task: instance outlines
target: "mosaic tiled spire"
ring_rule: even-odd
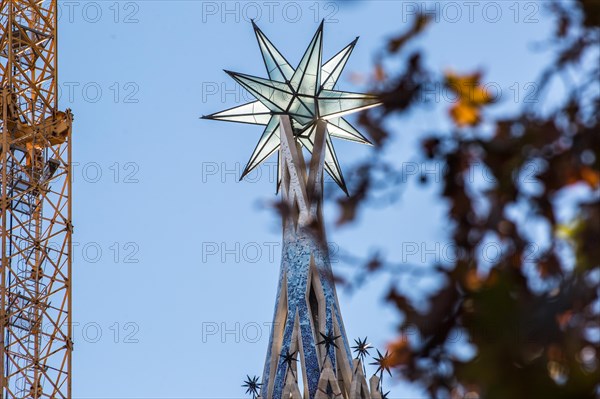
[[[323,22],[319,27],[297,67],[293,68],[253,22],[254,29],[268,74],[268,79],[227,71],[230,76],[256,97],[255,101],[204,117],[204,118],[262,125],[266,127],[243,173],[242,178],[273,154],[278,153],[278,185],[282,195],[283,245],[280,277],[275,308],[274,325],[271,335],[262,380],[261,397],[270,399],[293,398],[317,399],[322,398],[374,398],[366,390],[361,360],[353,361],[338,302],[322,220],[322,203],[324,171],[347,193],[347,189],[332,143],[332,137],[368,144],[368,140],[343,118],[345,115],[378,105],[378,99],[371,95],[339,91],[334,88],[357,41],[352,42],[326,62],[322,64]],[[303,148],[311,155],[305,160]]]

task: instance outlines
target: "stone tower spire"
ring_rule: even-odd
[[[209,119],[264,125],[264,131],[243,173],[242,178],[273,154],[278,153],[278,185],[282,199],[283,249],[273,328],[269,343],[261,387],[261,397],[267,399],[311,398],[380,399],[369,394],[360,363],[358,372],[352,358],[344,327],[334,284],[322,217],[323,183],[325,171],[346,194],[347,189],[332,142],[333,137],[370,145],[366,138],[344,119],[345,115],[379,105],[379,99],[372,95],[334,90],[335,86],[357,41],[353,41],[326,62],[322,64],[323,22],[318,28],[297,67],[293,68],[257,26],[253,23],[254,30],[268,75],[268,79],[227,71],[230,76],[255,97],[255,101],[203,117]],[[258,385],[256,380],[248,380],[245,386],[255,396]],[[379,389],[379,379],[370,381]]]

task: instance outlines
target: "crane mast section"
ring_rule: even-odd
[[[70,110],[58,110],[57,39],[57,0],[44,1],[0,0],[0,176],[1,180],[0,205],[1,262],[0,277],[0,329],[2,344],[0,348],[0,398],[71,398],[72,313],[71,294],[72,231],[71,212],[71,128],[73,117]]]

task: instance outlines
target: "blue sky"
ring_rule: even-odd
[[[325,18],[324,57],[329,58],[358,35],[360,39],[338,85],[345,90],[366,90],[352,76],[368,74],[386,38],[405,29],[415,9],[434,9],[434,3],[381,1],[325,2],[233,2],[164,1],[108,2],[62,2],[59,32],[61,107],[74,109],[74,225],[74,396],[78,398],[243,398],[241,384],[247,373],[261,375],[273,312],[279,264],[280,221],[265,205],[275,200],[271,162],[244,183],[237,180],[261,132],[261,127],[201,120],[197,117],[251,100],[222,70],[266,76],[250,22],[252,17],[292,64],[298,62],[321,18]],[[418,42],[427,52],[426,64],[442,72],[449,69],[467,73],[482,68],[487,80],[503,90],[496,112],[514,109],[522,104],[529,83],[534,81],[548,54],[532,50],[532,44],[547,38],[548,30],[539,2],[481,2],[472,7],[458,1],[455,8],[439,3],[440,20]],[[354,226],[338,229],[333,226],[338,210],[330,203],[325,210],[336,271],[350,268],[335,255],[343,250],[365,258],[378,248],[391,260],[425,266],[447,253],[447,226],[441,222],[444,206],[437,198],[434,185],[424,189],[410,179],[400,203],[390,207],[364,210]],[[399,316],[381,300],[390,285],[389,276],[380,275],[367,282],[358,292],[338,291],[349,339],[366,336],[380,349],[392,338]],[[396,134],[386,156],[399,164],[418,160],[417,143],[422,134],[446,127],[445,111],[449,104],[444,100],[392,122]],[[344,171],[370,156],[372,148],[337,141],[336,149]],[[398,279],[396,283],[418,300],[439,281]],[[393,398],[422,398],[421,388],[404,383],[386,384]]]

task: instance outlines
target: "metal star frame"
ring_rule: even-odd
[[[357,42],[357,38],[326,62],[322,64],[323,38],[323,21],[319,27],[295,70],[252,20],[254,30],[268,75],[268,79],[229,71],[225,71],[258,100],[203,117],[209,119],[262,125],[266,127],[242,174],[241,180],[280,148],[279,126],[280,115],[287,115],[291,118],[294,137],[305,148],[312,153],[316,131],[316,121],[323,120],[327,122],[327,130],[324,168],[347,195],[347,189],[331,139],[334,137],[369,145],[371,143],[342,116],[379,105],[378,97],[372,95],[334,90],[334,88],[349,57]],[[280,160],[278,158],[278,187],[281,180]]]
[[[369,364],[378,366],[377,370],[376,370],[375,374],[380,373],[380,378],[382,381],[384,371],[387,371],[390,376],[392,376],[390,369],[391,369],[391,356],[387,350],[384,356],[378,349],[377,352],[377,357],[374,357],[374,362]]]
[[[297,363],[298,359],[296,356],[297,352],[298,351],[294,351],[290,353],[289,350],[284,354],[280,354],[281,362],[282,364],[286,364],[287,368],[291,371],[292,375],[297,379],[296,373],[294,371],[293,365]]]
[[[324,345],[325,347],[325,351],[329,353],[329,349],[332,347],[338,348],[337,343],[336,345],[335,340],[341,337],[341,335],[334,336],[333,332],[329,332],[328,334],[324,334],[320,332],[320,336],[324,339],[317,343],[317,345]]]
[[[252,398],[252,399],[256,399],[258,397],[260,388],[262,384],[259,383],[259,377],[257,376],[252,377],[252,378],[248,375],[246,380],[244,381],[244,385],[242,385],[243,388],[247,388],[246,393],[247,394],[251,394]]]
[[[352,347],[353,351],[357,354],[357,359],[364,360],[364,359],[369,353],[369,349],[371,348],[371,344],[367,342],[367,337],[363,338],[365,339],[355,339],[355,343],[356,345]]]
[[[293,364],[297,362],[298,359],[296,357],[295,358],[297,351],[289,352],[289,351],[285,354],[281,354],[280,356],[282,359],[282,363],[284,363],[290,368],[291,368]]]

